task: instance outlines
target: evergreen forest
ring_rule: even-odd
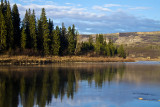
[[[126,53],[124,48],[123,45],[119,46],[115,45],[111,39],[108,43],[107,43],[103,35],[104,34],[97,34],[96,39],[94,41],[92,36],[90,36],[88,41],[86,42],[79,42],[79,36],[80,36],[74,25],[70,26],[66,28],[63,22],[61,26],[62,27],[56,26],[54,26],[53,21],[52,19],[48,18],[47,18],[45,9],[43,7],[42,9],[40,17],[38,19],[35,15],[35,11],[30,9],[26,10],[26,12],[23,20],[21,20],[20,15],[18,8],[18,7],[15,3],[11,9],[11,7],[9,1],[5,0],[6,1],[1,0],[0,9],[0,54],[15,55],[19,55],[40,56],[44,56],[53,55],[57,56],[76,55],[85,55],[92,54],[93,56],[97,56],[101,55],[111,57],[117,56],[121,57],[126,58]]]

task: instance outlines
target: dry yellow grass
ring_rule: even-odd
[[[156,34],[160,34],[160,31],[156,31],[152,32],[137,32],[137,34],[148,34],[152,35]]]
[[[137,57],[139,58],[132,58],[136,61],[160,61],[160,58],[151,58],[153,59],[149,58]]]
[[[44,57],[36,56],[11,56],[3,55],[1,56],[0,57],[0,63],[17,64],[43,64],[47,63],[62,62],[133,62],[136,60],[129,58],[125,59],[117,57],[110,58],[106,57],[95,57],[79,56],[65,56],[61,57],[57,56],[48,56]]]

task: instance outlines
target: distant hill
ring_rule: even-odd
[[[129,57],[139,57],[156,58],[160,58],[160,31],[155,31],[157,32],[136,32],[120,33],[104,34],[105,37],[107,42],[108,42],[110,38],[111,39],[118,45],[122,44],[124,45],[126,49],[128,54],[129,54]],[[87,41],[90,35],[81,35],[80,37],[80,41]],[[93,38],[95,41],[96,35],[94,34],[90,36],[94,37]]]

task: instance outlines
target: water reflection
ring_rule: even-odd
[[[151,82],[154,83],[159,83],[160,78],[159,80],[158,76],[156,76],[160,74],[160,72],[155,70],[154,73],[147,70],[153,70],[153,67],[149,67],[147,66],[144,68],[148,67],[146,72],[145,73],[142,71],[143,67],[139,66],[136,66],[136,67],[124,64],[102,64],[104,63],[98,64],[77,64],[73,63],[75,64],[59,64],[43,66],[17,67],[18,66],[2,67],[0,69],[0,107],[18,107],[16,106],[21,105],[24,107],[32,107],[35,105],[37,105],[41,107],[45,107],[45,105],[50,105],[48,104],[52,103],[52,99],[61,99],[62,103],[65,96],[69,99],[74,99],[74,94],[78,92],[79,86],[79,85],[83,81],[87,81],[89,86],[91,87],[94,82],[95,87],[101,88],[105,85],[106,81],[108,84],[112,84],[112,81],[118,83],[122,81],[140,83],[144,81],[146,82],[149,81],[155,77],[155,79]],[[140,71],[136,73],[135,73],[138,69]]]

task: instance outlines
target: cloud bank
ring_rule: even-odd
[[[41,4],[33,4],[31,3],[26,5],[18,4],[18,5],[20,12],[21,17],[23,18],[25,14],[26,9],[35,9],[36,15],[38,17],[40,16],[42,7],[43,8],[47,9],[46,10],[47,17],[53,19],[55,25],[61,25],[62,22],[64,22],[66,26],[70,25],[75,24],[80,34],[87,33],[87,34],[92,33],[107,33],[126,32],[131,32],[142,31],[140,32],[147,31],[158,31],[160,28],[160,21],[152,19],[150,19],[138,16],[135,16],[124,10],[123,10],[122,6],[132,11],[140,10],[144,10],[151,9],[148,7],[137,7],[125,6],[117,4],[105,4],[102,6],[94,5],[91,7],[83,7],[82,5],[78,4],[78,6],[67,2],[63,5],[59,5],[53,2],[51,4],[50,1],[46,1],[43,5]],[[30,2],[34,1],[35,0],[31,0]],[[24,1],[22,2],[26,2],[28,1]]]

